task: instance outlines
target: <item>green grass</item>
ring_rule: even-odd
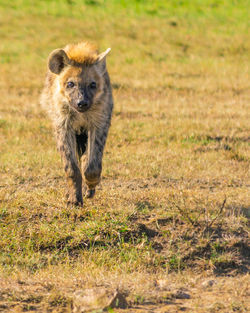
[[[1,0],[0,5],[1,26],[0,65],[1,69],[0,140],[0,273],[3,284],[0,288],[0,305],[4,312],[35,311],[72,312],[77,300],[74,291],[104,286],[113,290],[118,289],[125,294],[129,305],[127,310],[112,308],[117,312],[135,312],[134,305],[141,306],[142,312],[158,309],[173,312],[184,309],[194,312],[247,312],[247,274],[249,262],[248,232],[249,214],[249,63],[249,1],[93,1],[55,1]],[[79,40],[91,40],[103,50],[111,46],[112,52],[107,61],[113,87],[115,106],[112,123],[103,160],[103,177],[94,199],[86,199],[82,208],[67,207],[64,194],[66,187],[62,164],[56,149],[51,123],[38,102],[44,81],[47,56],[54,49]],[[212,288],[203,287],[205,280],[216,280]],[[180,298],[179,293],[184,291],[192,296],[189,300]]]

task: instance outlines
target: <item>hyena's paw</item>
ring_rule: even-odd
[[[95,189],[87,189],[85,193],[85,197],[88,198],[93,198],[95,194]]]
[[[76,201],[68,200],[67,203],[68,206],[75,206],[82,207],[83,205],[83,201]]]
[[[67,198],[67,204],[70,205],[77,206],[81,206],[83,205],[83,201],[82,196],[70,195],[69,193],[67,196],[68,200]]]

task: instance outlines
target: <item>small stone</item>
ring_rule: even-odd
[[[73,299],[74,313],[80,313],[91,312],[97,310],[104,310],[110,307],[111,308],[117,307],[122,308],[127,308],[127,303],[125,297],[117,290],[113,291],[108,289],[104,287],[98,287],[94,288],[82,290],[79,290],[74,293]]]
[[[190,299],[191,297],[189,294],[181,290],[178,290],[175,295],[175,298],[178,299]]]
[[[206,287],[211,287],[217,282],[214,280],[208,280],[204,281],[201,285],[203,286],[201,287],[208,288]]]

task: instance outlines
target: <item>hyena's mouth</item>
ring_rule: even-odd
[[[88,106],[81,107],[77,107],[76,110],[81,113],[86,112],[88,109],[89,111],[90,105],[86,105]]]
[[[75,105],[76,110],[81,113],[84,112],[85,112],[90,108],[91,104],[91,102],[90,101],[82,100],[78,102]]]
[[[79,106],[74,104],[70,104],[70,106],[75,112],[79,113],[83,113],[89,110],[91,106],[92,105]]]

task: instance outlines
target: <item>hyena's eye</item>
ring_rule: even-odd
[[[73,88],[75,85],[75,83],[71,81],[67,82],[67,87],[69,88]]]
[[[96,82],[91,82],[90,84],[90,88],[93,89],[97,88],[96,87]]]

